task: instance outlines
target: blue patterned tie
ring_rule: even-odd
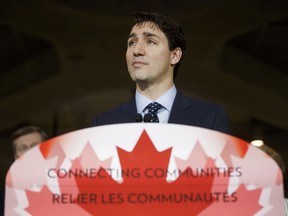
[[[151,116],[151,118],[150,122],[154,122],[159,123],[159,119],[158,118],[157,113],[159,109],[163,108],[164,107],[160,104],[156,102],[151,102],[153,103],[148,104],[146,108],[147,110],[148,108],[148,114],[152,115]]]

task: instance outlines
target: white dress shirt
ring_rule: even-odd
[[[164,108],[159,109],[157,113],[157,115],[159,119],[159,123],[168,123],[169,118],[174,100],[177,92],[175,85],[173,85],[169,90],[154,101],[142,95],[138,92],[136,90],[135,97],[136,104],[137,110],[137,112],[142,114],[142,116],[143,116],[148,113],[148,112],[147,108],[145,111],[146,106],[152,102],[156,102],[162,105]]]

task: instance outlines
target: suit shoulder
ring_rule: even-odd
[[[136,112],[134,107],[136,107],[135,102],[131,101],[128,101],[121,104],[113,108],[107,110],[100,113],[95,116],[92,122],[92,126],[104,125],[108,124],[123,123],[128,120],[124,119],[127,117],[126,113]]]
[[[223,109],[223,106],[209,101],[207,101],[203,99],[194,98],[189,96],[183,95],[182,95],[185,101],[186,99],[186,104],[192,107],[200,109],[209,110],[214,110]]]
[[[173,110],[175,112],[171,112],[171,122],[182,123],[194,126],[202,127],[206,128],[220,131],[226,133],[230,133],[229,125],[229,121],[228,116],[224,107],[215,103],[209,102],[202,99],[199,99],[188,96],[183,95],[179,93],[175,100],[175,106]]]

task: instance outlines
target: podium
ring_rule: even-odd
[[[119,215],[137,216],[172,215],[190,216],[195,215],[283,215],[283,204],[284,200],[282,172],[274,160],[263,151],[238,138],[222,133],[202,128],[182,125],[170,124],[140,123],[127,123],[94,127],[71,132],[48,140],[30,150],[12,164],[6,176],[5,216],[16,215],[34,215],[38,216],[63,215],[75,216],[98,215],[102,216]]]

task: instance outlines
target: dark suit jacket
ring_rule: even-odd
[[[221,106],[220,106],[189,97],[187,97],[178,91],[174,101],[168,123],[172,123],[179,124],[188,125],[206,128],[210,129],[215,130],[229,134],[230,132],[227,114]],[[107,111],[97,116],[93,121],[93,126],[97,126],[110,124],[125,123],[129,123],[136,122],[136,115],[137,113],[135,100],[134,99],[117,107],[113,109]]]

